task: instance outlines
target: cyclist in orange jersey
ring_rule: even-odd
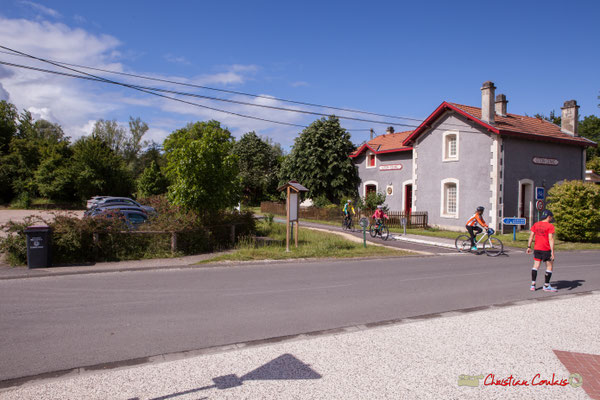
[[[475,243],[475,239],[476,235],[482,232],[482,226],[489,230],[488,226],[482,217],[484,209],[484,206],[478,206],[475,214],[469,218],[466,224],[466,228],[470,236],[471,244],[471,250],[476,251],[477,247]]]

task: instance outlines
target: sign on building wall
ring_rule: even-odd
[[[387,185],[386,191],[387,195],[393,195],[393,186],[389,185],[388,187]]]
[[[399,170],[400,170],[403,168],[402,164],[389,164],[385,165],[382,165],[379,167],[380,171]]]
[[[534,164],[541,165],[556,166],[559,164],[559,160],[552,158],[537,157],[533,157],[532,161]]]

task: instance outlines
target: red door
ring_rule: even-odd
[[[412,210],[412,185],[406,185],[405,188],[405,206],[404,208],[407,215],[411,214]]]

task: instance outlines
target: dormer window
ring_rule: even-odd
[[[367,155],[367,168],[375,168],[376,166],[376,156],[374,153],[370,153],[368,154]]]
[[[443,161],[458,161],[459,157],[459,148],[458,131],[449,131],[444,133],[443,138]]]

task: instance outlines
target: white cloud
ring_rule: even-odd
[[[10,100],[10,96],[8,92],[8,91],[5,90],[1,82],[0,85],[0,101],[3,100],[8,101]]]
[[[20,4],[30,7],[36,11],[37,11],[48,16],[55,18],[60,18],[61,14],[55,10],[34,2],[25,0],[20,0]]]
[[[169,62],[174,63],[187,65],[191,64],[185,57],[181,56],[175,56],[171,54],[167,54],[163,57]]]

